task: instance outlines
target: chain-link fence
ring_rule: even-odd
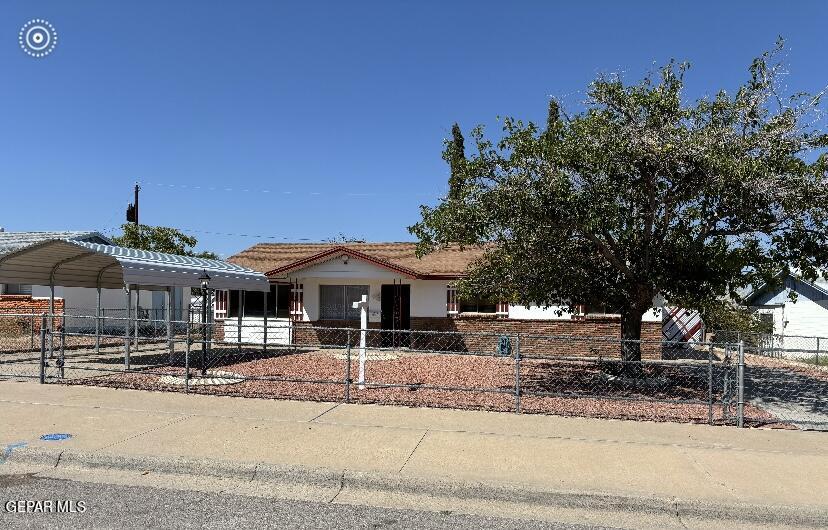
[[[779,423],[806,429],[828,430],[828,337],[764,334],[719,330],[714,332],[717,341],[743,341],[745,354],[745,399],[747,403],[771,413]]]
[[[151,313],[102,312],[100,316],[72,309],[48,319],[46,315],[0,315],[0,377],[40,378],[49,382],[267,398],[281,398],[524,412],[594,417],[725,424],[772,425],[828,430],[825,400],[828,373],[798,362],[795,370],[785,358],[755,355],[748,346],[741,357],[738,344],[717,337],[714,342],[700,343],[619,340],[610,338],[516,334],[442,332],[321,327],[285,319],[167,320]],[[622,356],[640,356],[641,361],[622,361]]]

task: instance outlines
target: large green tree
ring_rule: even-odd
[[[739,289],[752,282],[773,282],[779,273],[792,269],[811,279],[828,263],[828,202],[825,149],[828,139],[821,128],[821,96],[799,93],[785,96],[780,89],[781,66],[773,62],[778,48],[757,58],[750,67],[747,81],[731,94],[723,90],[712,96],[689,102],[684,94],[684,78],[688,65],[672,62],[632,85],[615,76],[599,76],[589,87],[585,108],[567,115],[555,99],[549,103],[547,123],[542,126],[509,118],[504,119],[503,134],[496,142],[486,138],[482,127],[473,128],[474,152],[468,156],[459,127],[454,127],[443,156],[450,166],[449,193],[436,207],[421,206],[422,221],[409,228],[420,240],[420,253],[451,244],[488,246],[484,258],[473,267],[468,278],[460,283],[461,293],[488,296],[521,303],[606,306],[620,313],[623,339],[640,339],[642,318],[657,295],[688,307],[709,307],[713,301],[738,296]],[[634,345],[621,348],[624,360],[640,360],[640,348]]]
[[[173,228],[144,225],[137,225],[132,223],[122,225],[122,235],[111,238],[116,245],[150,251],[213,259],[219,259],[215,253],[208,251],[194,251],[198,242],[196,238]]]

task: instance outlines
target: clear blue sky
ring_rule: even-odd
[[[288,240],[329,238],[341,233],[373,240],[410,240],[405,227],[418,220],[418,204],[434,201],[445,188],[447,170],[439,154],[454,120],[466,129],[480,122],[496,132],[498,114],[543,121],[548,95],[559,95],[576,104],[597,72],[623,71],[630,81],[671,58],[693,62],[688,85],[692,96],[735,87],[746,75],[746,66],[780,34],[788,39],[789,86],[814,92],[828,83],[828,39],[825,32],[828,2],[799,2],[796,7],[777,2],[572,2],[570,8],[553,2],[417,1],[331,2],[4,0],[0,6],[0,194],[0,225],[9,230],[86,229],[110,230],[121,224],[134,181],[142,181],[141,223],[232,234],[260,234]],[[44,59],[24,55],[16,42],[19,28],[31,18],[47,18],[60,33],[56,50]],[[257,238],[197,233],[202,247],[228,255],[261,240]]]

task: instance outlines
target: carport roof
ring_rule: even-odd
[[[20,249],[0,257],[0,283],[10,283],[48,285],[54,280],[54,285],[70,287],[83,287],[122,288],[124,284],[137,285],[147,289],[171,287],[200,287],[200,278],[204,272],[210,275],[210,288],[255,291],[266,291],[270,288],[265,274],[237,265],[216,260],[147,251],[116,246],[60,239],[52,239]]]

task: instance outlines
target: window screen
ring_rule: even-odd
[[[369,295],[369,286],[365,285],[320,285],[320,319],[345,320],[358,320],[360,317],[359,310],[352,307],[353,302],[360,301],[363,295]]]

